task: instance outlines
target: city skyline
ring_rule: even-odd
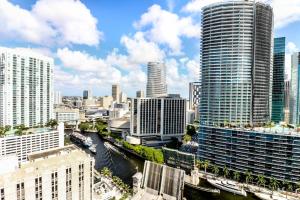
[[[165,61],[167,70],[167,81],[169,93],[180,93],[184,97],[188,97],[188,82],[198,81],[199,75],[199,42],[201,17],[200,8],[217,0],[202,1],[196,0],[192,1],[164,0],[141,2],[142,1],[131,1],[119,2],[117,7],[114,2],[71,1],[65,0],[59,3],[77,10],[78,12],[71,12],[67,15],[59,9],[57,16],[52,16],[48,9],[57,9],[58,1],[52,1],[44,0],[23,2],[18,0],[10,1],[4,1],[0,2],[0,18],[6,28],[0,31],[0,45],[8,47],[30,47],[34,50],[55,58],[54,76],[54,89],[61,91],[63,95],[81,95],[84,89],[91,89],[96,96],[110,95],[110,88],[112,84],[120,84],[124,92],[133,97],[136,91],[141,89],[145,91],[146,83],[146,62],[151,61]],[[281,1],[275,0],[270,2],[274,6],[275,22],[275,37],[286,36],[287,53],[294,51],[300,46],[300,42],[294,33],[299,31],[298,21],[300,3],[293,1]],[[12,17],[17,14],[24,17],[18,24]],[[124,12],[124,17],[121,9],[133,12]],[[290,63],[285,67],[290,71]],[[288,56],[286,62],[291,63]],[[175,25],[170,27],[170,23]]]

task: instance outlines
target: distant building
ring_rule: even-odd
[[[116,101],[118,104],[120,102],[120,98],[121,90],[119,85],[118,84],[114,84],[113,86],[112,84],[112,93],[113,101]]]
[[[94,159],[83,151],[73,146],[65,146],[67,147],[57,148],[30,154],[28,157],[29,162],[23,163],[19,166],[11,166],[9,171],[3,173],[1,170],[0,181],[0,195],[1,199],[14,200],[21,199],[19,200],[29,199],[27,200],[39,199],[39,200],[43,199],[47,200],[52,199],[62,199],[93,200],[93,194],[94,164],[95,163]]]
[[[92,92],[91,90],[84,90],[83,93],[83,99],[93,99]]]
[[[145,96],[144,91],[142,90],[140,90],[136,92],[136,98],[144,98]]]
[[[113,101],[114,101],[112,96],[102,96],[104,97],[100,97],[100,107],[101,107],[105,109],[109,109]]]
[[[122,92],[121,91],[119,98],[119,103],[126,103],[127,101],[127,97],[126,93]]]
[[[299,124],[300,120],[299,119],[299,111],[300,107],[299,106],[300,96],[299,92],[300,70],[300,52],[299,52],[292,54],[291,78],[290,83],[290,92],[289,115],[290,113],[289,119],[290,123],[295,124]]]
[[[285,81],[284,91],[285,95],[285,120],[283,120],[287,123],[289,123],[289,110],[290,94],[290,80],[286,78]],[[287,75],[286,76],[287,78]]]
[[[285,41],[285,37],[281,37],[279,38],[275,38],[274,40],[273,63],[273,76],[272,97],[272,115],[271,119],[273,122],[278,123],[282,121],[284,121],[285,99],[285,46],[286,48]]]
[[[149,137],[158,136],[162,140],[174,137],[180,138],[183,134],[184,135],[186,123],[186,100],[181,98],[169,98],[133,98],[131,104],[131,121],[130,132],[131,136],[142,137],[146,138]]]
[[[147,72],[147,88],[146,95],[148,97],[158,97],[167,96],[167,92],[166,75],[166,67],[164,63],[156,62],[150,62],[148,63]]]
[[[201,90],[201,86],[200,82],[192,82],[190,83],[189,84],[189,109],[194,110],[195,110],[197,106],[198,106],[200,102]]]
[[[40,128],[30,129],[25,132],[27,133],[20,136],[13,133],[13,131],[9,132],[7,136],[0,138],[0,155],[3,156],[14,154],[18,157],[18,162],[23,162],[27,161],[27,156],[29,153],[36,152],[53,148],[60,147],[64,147],[64,123],[60,123],[57,130],[46,128]]]
[[[53,59],[36,53],[26,49],[19,49],[17,48],[13,49],[0,47],[0,126],[8,125],[13,126],[23,124],[28,127],[31,127],[39,125],[43,125],[51,119],[53,111],[53,69],[54,63]]]
[[[69,108],[63,107],[65,108],[56,108],[54,111],[55,115],[55,119],[59,122],[65,122],[70,125],[72,124],[75,125],[77,121],[78,122],[80,117],[79,116],[79,109],[75,109]]]
[[[54,104],[57,105],[62,104],[62,99],[61,92],[59,91],[55,91],[54,94]]]

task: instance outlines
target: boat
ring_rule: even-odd
[[[104,142],[104,146],[109,149],[111,149],[117,153],[120,153],[119,150],[108,142]]]
[[[70,135],[70,140],[79,145],[83,145],[85,140],[86,140],[86,137],[79,133],[74,131],[74,133],[73,131]]]
[[[246,191],[242,188],[237,185],[233,182],[224,180],[210,179],[208,177],[207,181],[212,185],[215,187],[225,191],[239,195],[244,196],[246,197],[247,195]]]
[[[96,154],[96,145],[94,144],[90,146],[89,149],[93,154]]]
[[[86,137],[84,141],[83,140],[83,145],[86,147],[91,147],[93,143],[92,139],[90,137]]]

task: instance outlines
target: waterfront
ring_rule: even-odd
[[[104,147],[104,142],[97,133],[86,133],[86,136],[90,136],[92,139],[94,144],[97,144],[97,154],[92,156],[96,157],[95,158],[95,168],[98,170],[104,167],[108,167],[113,173],[115,175],[119,177],[126,183],[130,185],[132,184],[132,175],[136,173],[137,170],[141,172],[143,171],[143,161],[127,153],[125,157],[122,155],[115,152],[111,150],[107,150],[105,146]],[[221,191],[221,194],[212,194],[204,192],[201,192],[191,188],[185,187],[184,196],[189,200],[257,200],[259,199],[248,193],[248,197],[244,197]],[[205,180],[201,180],[200,186],[210,187],[208,183],[207,184]]]

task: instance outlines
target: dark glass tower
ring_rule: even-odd
[[[284,85],[285,63],[285,37],[281,37],[279,38],[275,38],[274,41],[274,47],[273,68],[273,77],[272,98],[272,121],[276,122],[277,123],[281,121],[284,121],[284,108],[285,104],[284,100],[285,96],[284,89]]]

